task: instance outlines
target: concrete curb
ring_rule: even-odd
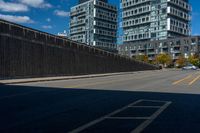
[[[78,79],[89,78],[102,77],[111,76],[120,75],[133,74],[143,72],[147,72],[145,71],[135,71],[131,72],[125,72],[115,73],[99,74],[84,75],[78,76],[68,76],[54,77],[50,77],[38,78],[34,78],[18,79],[14,79],[4,80],[0,80],[0,84],[20,84],[25,83],[38,82],[53,81],[63,80]],[[149,71],[162,71],[160,70],[146,70]]]

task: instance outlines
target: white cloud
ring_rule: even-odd
[[[5,2],[4,0],[0,0],[0,11],[7,12],[25,12],[29,11],[29,7],[40,8],[51,8],[52,6],[52,5],[48,3],[43,0],[17,0],[17,2]]]
[[[0,14],[0,19],[4,19],[5,20],[17,23],[34,23],[34,21],[29,18],[31,17],[26,16],[22,16],[8,15]]]
[[[71,14],[70,13],[62,10],[56,10],[55,9],[54,14],[61,17],[67,17]]]
[[[5,2],[2,0],[0,0],[0,10],[4,12],[25,12],[29,10],[27,6],[23,4],[17,3]]]
[[[53,6],[51,4],[47,3],[43,0],[18,0],[19,2],[27,5],[31,7],[38,8],[50,8]]]
[[[199,36],[200,34],[200,33],[193,33],[194,36]]]
[[[54,28],[50,25],[43,25],[42,28],[45,29],[51,29]]]
[[[51,19],[49,18],[46,19],[47,22],[51,22]]]

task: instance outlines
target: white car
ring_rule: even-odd
[[[188,65],[183,67],[182,69],[185,70],[195,70],[199,69],[195,66],[191,64]]]

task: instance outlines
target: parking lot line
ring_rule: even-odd
[[[148,119],[140,125],[135,129],[132,131],[130,132],[133,133],[140,133],[141,132],[150,124],[165,110],[171,103],[172,102],[166,102],[165,105],[164,105],[153,114],[150,118],[151,119]]]
[[[90,127],[104,120],[109,117],[118,113],[124,110],[130,106],[134,105],[142,101],[143,100],[138,100],[128,105],[124,106],[124,107],[117,110],[113,112],[111,112],[111,113],[97,119],[86,124],[71,131],[68,133],[77,133],[84,130],[85,129]]]
[[[154,100],[142,99],[143,102],[149,102],[162,103],[166,103],[166,101],[158,100]],[[162,106],[161,105],[161,107],[162,107]]]
[[[163,106],[130,106],[128,107],[137,108],[159,108]]]
[[[106,117],[106,119],[123,119],[121,120],[126,119],[124,120],[133,119],[131,120],[137,119],[142,120],[142,119],[146,120],[151,118],[149,117]]]
[[[165,101],[150,100],[140,99],[142,100],[138,100],[128,105],[124,106],[124,107],[114,111],[106,115],[88,123],[69,132],[70,133],[78,133],[88,128],[92,127],[92,126],[101,122],[104,120],[108,119],[117,120],[144,120],[144,122],[130,132],[133,133],[140,133],[142,131],[153,121],[171,104],[171,102]],[[138,108],[140,107],[145,109],[150,108],[156,108],[157,110],[149,117],[117,117],[113,116],[129,108],[134,108],[134,107]],[[140,102],[148,102],[163,103],[164,105],[157,107],[159,106],[137,106],[138,103],[142,103]]]

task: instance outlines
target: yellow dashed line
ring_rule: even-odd
[[[191,85],[197,81],[200,77],[200,75],[198,76],[192,80],[189,84],[190,85]]]
[[[190,78],[192,77],[192,74],[191,74],[186,77],[180,80],[173,82],[173,85],[175,85]]]

